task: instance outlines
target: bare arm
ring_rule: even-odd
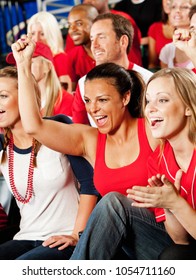
[[[72,235],[74,235],[77,239],[79,238],[78,233],[84,230],[89,217],[91,213],[97,202],[97,196],[89,195],[80,195],[80,201],[79,205],[78,214],[76,220],[74,229]]]
[[[174,31],[173,40],[174,43],[176,47],[185,53],[190,59],[193,63],[196,68],[196,35],[195,30],[178,29]]]
[[[84,230],[86,226],[86,224],[91,213],[96,204],[97,200],[97,196],[91,195],[80,195],[80,201],[77,216],[75,223],[74,229],[71,235],[62,235],[52,236],[43,242],[43,246],[48,246],[51,248],[57,247],[58,245],[58,250],[62,250],[69,246],[76,246],[77,243],[79,239],[79,232]]]
[[[19,40],[12,45],[13,54],[17,64],[18,72],[18,82],[19,108],[23,126],[25,131],[30,134],[39,141],[43,144],[50,148],[65,154],[80,155],[88,157],[88,152],[86,146],[91,141],[92,146],[97,134],[97,130],[89,126],[72,124],[64,124],[50,120],[43,120],[39,113],[39,109],[36,98],[35,82],[31,73],[31,59],[35,46],[34,42],[27,36],[24,36],[24,38]],[[90,159],[92,163],[93,160]]]
[[[128,196],[134,200],[133,206],[140,207],[152,207],[163,208],[165,209],[166,217],[165,225],[168,232],[172,239],[177,243],[188,243],[188,233],[194,238],[196,238],[196,212],[188,203],[179,193],[180,182],[181,176],[181,171],[178,171],[176,175],[175,186],[170,182],[166,179],[164,175],[160,176],[161,175],[154,176],[151,178],[149,184],[152,187],[142,187],[136,186],[132,189],[128,190]],[[162,186],[158,188],[161,184]]]

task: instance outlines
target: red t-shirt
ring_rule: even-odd
[[[77,83],[78,80],[85,75],[93,68],[95,67],[95,60],[90,57],[87,53],[83,46],[75,46],[67,53],[67,57],[64,65],[65,69],[65,71],[70,77],[72,81],[73,82]]]
[[[147,161],[148,157],[152,154],[152,150],[149,144],[146,134],[145,127],[145,123],[144,119],[138,119],[138,135],[139,147],[140,151],[138,156],[136,160],[132,163],[126,166],[119,168],[112,169],[107,167],[105,161],[105,151],[106,141],[107,135],[99,133],[98,136],[96,156],[96,160],[94,170],[94,183],[98,191],[102,196],[112,191],[116,191],[126,195],[126,190],[131,187],[135,185],[142,186],[147,186],[148,182]]]
[[[173,150],[169,143],[170,142],[166,142],[164,147],[163,154],[160,159],[160,148],[158,147],[155,151],[152,156],[149,157],[148,164],[148,171],[149,177],[151,177],[159,173],[160,174],[165,174],[165,175],[168,179],[169,180],[174,183],[176,173],[180,168],[177,163],[174,155]],[[181,187],[180,192],[181,196],[185,198],[190,205],[195,209],[196,205],[196,177],[195,179],[196,171],[196,151],[195,149],[188,169],[186,173],[183,173],[181,181]],[[163,209],[161,208],[156,208],[155,211],[156,221],[161,222],[165,220],[165,214]]]
[[[68,116],[72,117],[72,108],[74,97],[73,95],[69,93],[65,90],[63,89],[62,95],[62,99],[61,100],[57,100],[57,101],[54,107],[54,111],[53,114],[55,115],[60,114],[64,114]]]
[[[159,56],[159,54],[162,48],[167,44],[172,42],[172,38],[166,38],[163,33],[163,23],[161,22],[154,22],[149,28],[148,32],[148,36],[153,38],[154,39],[156,43],[155,48],[158,58]]]
[[[58,77],[66,75],[66,69],[65,67],[67,54],[64,52],[57,54],[53,57],[53,63]]]
[[[192,70],[196,75],[196,68],[193,68]]]

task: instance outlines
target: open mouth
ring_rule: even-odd
[[[161,122],[164,120],[161,118],[153,118],[155,119],[150,119],[150,123],[152,127],[156,126],[156,124]]]
[[[96,120],[98,126],[102,126],[106,123],[107,119],[107,116],[98,116],[93,118]]]

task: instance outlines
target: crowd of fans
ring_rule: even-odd
[[[107,0],[84,0],[82,4],[73,6],[68,16],[68,34],[64,38],[57,20],[50,12],[42,11],[35,14],[28,20],[27,33],[12,44],[12,51],[6,56],[7,66],[0,68],[0,107],[1,111],[0,124],[0,170],[20,214],[17,221],[19,225],[11,236],[7,232],[10,227],[10,215],[0,202],[0,259],[30,259],[96,259],[196,259],[196,149],[196,7],[196,0],[121,0],[111,7]]]

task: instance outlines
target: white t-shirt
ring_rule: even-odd
[[[34,168],[33,182],[34,190],[34,194],[29,203],[24,204],[16,200],[21,213],[20,230],[13,238],[17,240],[45,240],[52,235],[56,235],[71,234],[73,230],[78,209],[79,195],[76,180],[72,171],[69,160],[62,154],[54,151],[42,145],[37,156],[37,166],[40,168]],[[24,196],[27,188],[28,173],[30,158],[30,149],[20,150],[22,149],[14,148],[14,179],[15,185],[20,194]],[[9,182],[8,169],[8,163],[7,161],[1,165],[1,170],[9,188],[11,189]],[[0,156],[3,155],[1,151]]]

